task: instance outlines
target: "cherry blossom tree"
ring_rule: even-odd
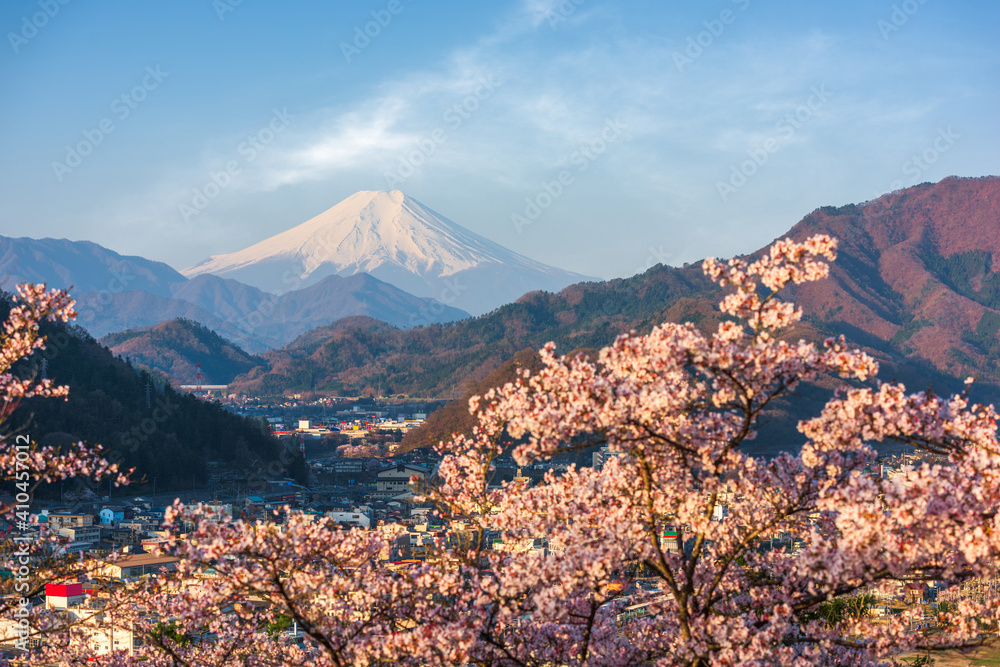
[[[88,570],[74,558],[66,558],[59,539],[52,535],[40,534],[31,514],[32,493],[39,485],[72,478],[99,480],[110,478],[117,484],[127,483],[127,477],[119,473],[117,464],[110,464],[101,457],[101,448],[80,443],[70,448],[41,447],[35,442],[26,428],[0,436],[0,478],[11,484],[15,493],[14,501],[0,506],[0,515],[11,528],[0,541],[0,558],[11,576],[0,583],[0,618],[10,619],[27,607],[22,602],[39,593],[47,582],[60,578],[74,577]],[[25,371],[15,372],[14,365],[45,349],[46,338],[40,334],[39,326],[42,321],[68,322],[75,317],[74,302],[64,290],[46,290],[45,285],[22,284],[12,296],[8,316],[0,327],[0,423],[4,422],[25,399],[36,397],[66,398],[68,387],[54,385],[50,379],[37,379]],[[0,640],[13,639],[5,632],[1,632]],[[30,633],[37,634],[37,626]]]
[[[360,444],[345,444],[338,447],[335,452],[337,457],[342,458],[370,458],[383,457],[387,455],[388,449],[383,445],[371,443],[364,443]]]
[[[543,368],[469,402],[477,421],[472,433],[442,444],[438,475],[419,490],[450,526],[424,563],[398,567],[385,560],[397,535],[389,531],[340,530],[328,521],[290,512],[282,524],[199,522],[200,508],[175,505],[168,518],[178,526],[194,520],[197,529],[166,547],[180,558],[179,575],[140,584],[143,602],[122,610],[147,641],[139,656],[105,656],[104,664],[193,665],[686,665],[879,665],[904,652],[981,645],[996,640],[998,602],[961,600],[942,614],[933,632],[914,631],[910,612],[876,622],[868,612],[872,592],[902,582],[940,582],[949,587],[975,577],[993,576],[1000,545],[1000,460],[994,408],[970,403],[967,393],[947,398],[876,380],[877,362],[839,338],[816,344],[781,337],[803,312],[777,296],[788,286],[826,278],[837,244],[825,235],[802,241],[779,240],[758,260],[705,261],[704,271],[728,291],[720,306],[725,320],[710,334],[690,324],[664,323],[646,335],[624,334],[594,358],[557,356],[551,343],[541,351]],[[746,451],[768,406],[824,374],[844,381],[817,417],[800,422],[801,450],[765,460]],[[608,447],[602,468],[572,468],[530,487],[521,480],[494,484],[496,457],[511,453],[520,466],[596,445]],[[892,480],[868,473],[880,442],[900,442],[940,457]],[[67,664],[88,654],[80,641],[45,656]],[[640,573],[659,586],[624,600]],[[770,548],[773,534],[793,535],[799,547]],[[301,631],[297,642],[284,628]]]
[[[67,322],[76,317],[75,303],[64,290],[47,290],[44,284],[24,284],[17,286],[9,313],[0,333],[0,423],[4,422],[24,400],[35,397],[66,397],[70,388],[54,385],[50,379],[19,376],[11,370],[14,365],[37,351],[44,350],[46,339],[39,333],[39,324],[45,320]],[[63,452],[51,447],[35,447],[26,435],[17,433],[3,437],[5,447],[0,453],[0,475],[6,480],[16,480],[20,491],[25,494],[39,485],[73,477],[87,477],[99,479],[111,475],[121,484],[128,480],[119,475],[117,465],[109,464],[100,457],[100,446],[89,447],[80,442],[74,450]],[[0,514],[7,515],[13,507],[0,505]]]

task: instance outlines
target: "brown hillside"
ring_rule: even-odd
[[[789,236],[798,239],[823,231],[840,239],[839,260],[832,266],[832,279],[804,286],[794,295],[807,314],[844,331],[860,330],[896,347],[904,355],[929,361],[940,370],[954,374],[969,373],[1000,380],[990,345],[969,340],[988,311],[1000,316],[1000,299],[983,291],[983,281],[1000,267],[1000,178],[949,178],[935,184],[926,184],[893,193],[862,205],[818,209],[790,230]],[[985,262],[973,267],[967,281],[963,279],[963,257],[975,264],[975,252],[986,258]],[[979,332],[996,341],[996,328]]]
[[[152,327],[109,334],[101,338],[99,342],[110,348],[115,355],[129,359],[135,363],[163,372],[174,384],[194,384],[197,380],[198,364],[201,364],[201,384],[228,384],[238,375],[254,368],[260,364],[261,360],[248,354],[235,344],[221,337],[213,331],[193,321],[184,319],[175,319],[159,323]]]
[[[977,400],[996,400],[1000,375],[1000,270],[1000,181],[999,177],[948,178],[936,184],[922,184],[862,204],[819,208],[792,228],[788,235],[798,240],[823,231],[841,240],[831,279],[803,286],[788,295],[802,306],[807,319],[788,335],[814,340],[841,333],[880,359],[883,379],[897,379],[921,388],[931,384],[941,392],[956,388],[967,374],[980,376]],[[519,351],[537,349],[552,339],[560,351],[607,346],[618,334],[632,329],[642,333],[663,321],[692,321],[704,329],[714,328],[719,318],[715,306],[721,291],[706,281],[697,264],[680,268],[658,266],[632,278],[570,286],[557,294],[535,292],[486,315],[450,325],[398,330],[368,320],[312,332],[284,349],[267,355],[267,365],[237,379],[233,386],[248,393],[271,394],[307,389],[352,395],[375,391],[441,398],[462,397],[454,408],[409,436],[406,444],[433,442],[471,424],[464,416],[468,397],[506,379],[507,362]],[[796,440],[794,413],[779,405],[774,415],[774,446]],[[804,392],[809,408],[818,408],[828,395],[829,382]]]

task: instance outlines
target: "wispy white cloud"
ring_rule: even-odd
[[[567,0],[522,0],[521,9],[524,14],[532,26],[536,28],[546,22],[550,17],[558,12],[561,4]],[[572,0],[568,0],[568,4],[573,5]]]
[[[523,0],[481,35],[471,35],[433,63],[384,77],[363,96],[328,108],[300,111],[293,126],[245,169],[229,190],[291,198],[330,183],[365,181],[368,187],[384,187],[384,174],[439,129],[447,134],[406,184],[446,199],[458,199],[464,187],[499,205],[499,211],[476,211],[459,221],[519,250],[526,239],[512,236],[504,215],[566,164],[581,143],[591,140],[608,118],[622,118],[629,130],[575,185],[546,214],[547,223],[534,226],[532,243],[561,244],[569,224],[582,229],[607,215],[623,221],[614,231],[627,238],[656,237],[657,224],[678,226],[672,234],[692,258],[750,248],[774,230],[763,223],[764,209],[796,192],[790,207],[838,200],[824,190],[836,179],[800,167],[821,164],[845,183],[863,180],[879,169],[899,170],[895,156],[882,168],[874,157],[858,160],[897,131],[933,128],[947,101],[944,96],[912,92],[912,78],[882,82],[880,43],[870,48],[839,31],[813,29],[774,40],[736,25],[718,37],[699,58],[679,73],[673,57],[688,35],[684,32],[657,34],[640,31],[605,31],[594,16],[613,16],[614,11],[598,2],[583,2],[565,23],[549,26],[548,19],[568,3],[558,0]],[[826,86],[833,96],[810,116],[808,124],[782,140],[781,150],[749,185],[728,203],[719,200],[715,184],[752,150],[775,138],[778,122],[806,102],[814,86]],[[475,92],[483,77],[493,77],[499,88],[454,126],[446,113]],[[705,249],[718,236],[695,231],[691,220],[741,229],[727,240],[734,248]],[[193,170],[194,180],[172,190],[185,197],[226,156],[211,153]],[[600,248],[571,268],[598,274],[586,261],[608,262],[613,249]],[[786,228],[791,222],[772,209],[767,224]],[[905,157],[910,149],[902,138],[896,153]],[[317,197],[314,209],[336,202]],[[607,203],[593,204],[601,193]]]
[[[285,185],[293,185],[302,181],[326,178],[332,173],[365,165],[383,157],[388,153],[401,151],[416,140],[416,134],[401,130],[399,126],[411,104],[401,97],[385,97],[367,103],[363,109],[351,110],[337,115],[322,125],[313,136],[305,138],[303,146],[264,157],[259,181],[264,188],[270,190]]]

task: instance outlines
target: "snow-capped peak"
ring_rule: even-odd
[[[546,279],[528,281],[539,284],[524,291],[519,284],[506,300],[513,300],[529,289],[553,289],[553,279],[562,286],[585,278],[540,263],[513,252],[460,226],[398,190],[358,192],[308,221],[237,252],[215,256],[181,272],[188,277],[208,273],[239,280],[269,291],[281,292],[311,284],[330,274],[347,275],[364,271],[412,293],[441,299],[440,286],[444,278],[490,267],[493,273],[510,271]]]

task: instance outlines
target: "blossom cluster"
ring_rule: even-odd
[[[878,381],[876,360],[839,338],[817,343],[785,340],[784,333],[802,311],[776,297],[787,286],[826,278],[836,241],[820,234],[803,242],[778,241],[758,260],[705,261],[704,272],[728,290],[720,305],[725,320],[710,334],[691,324],[664,323],[645,335],[624,334],[593,358],[559,356],[551,344],[540,351],[542,367],[469,402],[477,421],[471,433],[441,444],[438,474],[419,491],[449,523],[449,534],[424,562],[398,568],[385,561],[392,533],[342,529],[326,520],[289,512],[283,523],[213,522],[196,507],[175,506],[169,516],[178,537],[164,548],[180,559],[177,575],[141,584],[121,610],[147,640],[137,655],[104,655],[102,664],[397,665],[881,665],[902,652],[981,644],[995,639],[1000,610],[996,600],[962,601],[942,616],[934,634],[913,631],[911,614],[874,621],[863,612],[836,617],[824,612],[830,601],[902,582],[940,582],[946,586],[994,574],[1000,547],[1000,455],[993,407],[971,404],[967,395],[941,397]],[[747,451],[766,412],[779,399],[792,398],[802,383],[830,375],[844,383],[818,415],[797,424],[803,440],[800,451],[763,459]],[[601,468],[575,468],[528,486],[522,479],[495,484],[497,458],[509,453],[521,465],[602,446],[609,454]],[[923,463],[902,479],[870,474],[882,442],[902,443],[936,455],[940,463]],[[67,665],[89,654],[82,640],[44,657]],[[659,589],[622,600],[640,572],[659,581]],[[799,548],[769,548],[767,537],[793,534]],[[297,642],[272,629],[281,618],[302,630]]]
[[[55,384],[48,378],[23,377],[14,371],[14,365],[45,349],[46,338],[40,334],[40,323],[44,321],[69,322],[76,316],[75,303],[66,291],[46,288],[45,284],[22,284],[17,286],[7,318],[0,326],[0,423],[10,416],[22,400],[35,397],[67,397],[69,390],[68,386]],[[62,450],[52,447],[40,447],[33,444],[30,451],[18,453],[13,447],[4,448],[0,453],[0,475],[5,479],[30,479],[32,484],[49,483],[76,477],[99,479],[111,477],[116,484],[127,484],[127,477],[119,472],[117,464],[108,463],[101,455],[102,449],[99,445],[89,446],[81,442],[74,449]],[[13,507],[0,508],[0,513],[9,512]]]

